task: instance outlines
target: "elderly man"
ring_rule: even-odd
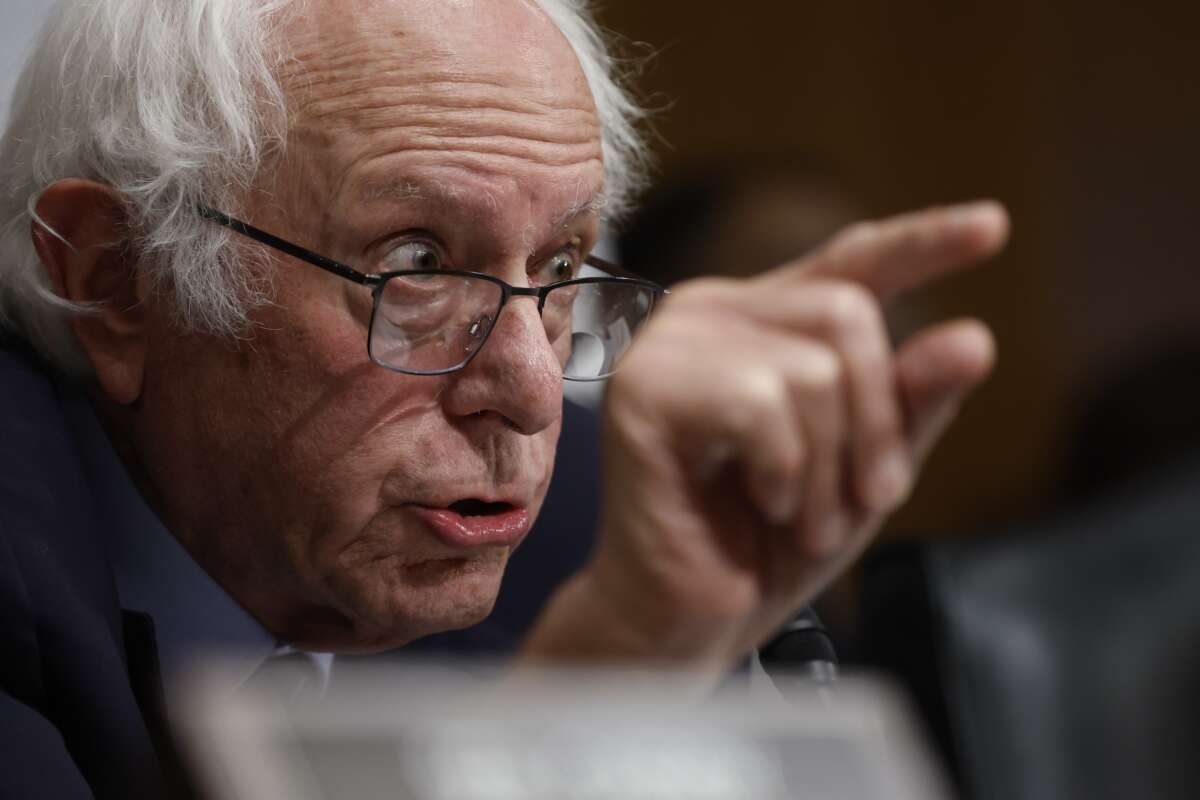
[[[621,357],[604,406],[605,503],[592,560],[554,595],[520,651],[525,661],[662,663],[689,669],[699,683],[716,678],[788,618],[861,550],[883,517],[907,495],[921,457],[991,365],[991,338],[977,322],[935,326],[892,352],[877,303],[994,252],[1005,237],[1005,215],[992,203],[938,210],[850,229],[814,257],[747,282],[709,281],[679,288],[646,323],[658,289],[589,258],[603,214],[618,214],[638,176],[637,111],[613,80],[599,39],[575,0],[311,0],[111,0],[59,5],[23,76],[0,156],[0,300],[11,340],[0,365],[7,394],[0,499],[2,777],[17,793],[143,797],[158,791],[155,654],[223,619],[212,640],[315,652],[371,653],[476,622],[491,610],[507,560],[537,515],[548,487],[562,412],[562,379],[607,375]]]

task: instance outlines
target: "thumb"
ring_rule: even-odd
[[[966,398],[991,373],[995,360],[995,342],[990,330],[978,320],[957,320],[935,326],[913,337],[898,352],[895,363],[896,381],[907,412],[908,438],[914,459],[919,463],[924,460],[956,416]]]

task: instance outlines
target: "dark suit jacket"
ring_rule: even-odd
[[[149,723],[138,701],[153,703],[153,635],[145,618],[122,615],[101,535],[93,523],[95,499],[84,479],[80,457],[64,421],[55,384],[34,357],[20,349],[0,351],[0,562],[0,797],[157,797],[165,794],[165,782],[150,732],[162,718],[151,714]]]
[[[0,348],[0,798],[158,797],[179,786],[173,763],[164,724],[152,619],[120,608],[96,508],[98,502],[86,480],[79,443],[72,438],[62,410],[63,391],[42,363],[23,347]],[[554,587],[584,561],[591,546],[598,502],[597,426],[591,413],[568,403],[552,490],[533,533],[511,562],[494,616],[475,628],[433,638],[416,646],[453,654],[511,652]]]

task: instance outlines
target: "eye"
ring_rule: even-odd
[[[578,256],[572,251],[560,251],[543,262],[538,266],[535,276],[536,285],[543,285],[572,279],[576,277],[579,271]]]
[[[382,271],[419,271],[444,269],[445,265],[441,256],[435,247],[427,242],[419,241],[408,241],[400,244],[385,257]]]

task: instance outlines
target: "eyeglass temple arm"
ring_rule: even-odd
[[[363,285],[373,286],[379,282],[378,276],[364,274],[344,264],[294,244],[209,207],[201,205],[196,208],[201,216],[247,237],[339,276]]]
[[[594,254],[589,254],[585,260],[586,264],[595,267],[615,276],[623,277],[640,278],[617,264]]]
[[[657,295],[665,295],[670,294],[671,290],[641,276],[615,263],[592,254],[587,256],[584,263],[602,270],[610,275],[621,279],[632,280],[649,287],[653,288]]]

